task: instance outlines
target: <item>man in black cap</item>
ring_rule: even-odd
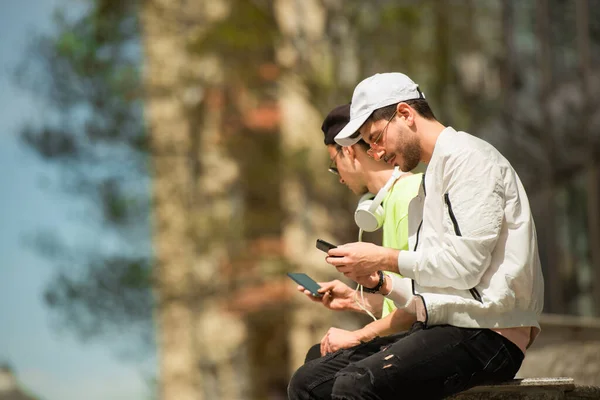
[[[369,147],[363,140],[351,146],[343,147],[335,143],[334,138],[349,121],[350,105],[342,105],[333,109],[327,116],[322,125],[324,140],[331,159],[329,171],[339,176],[339,180],[356,194],[362,196],[355,218],[359,228],[370,231],[383,227],[383,246],[399,249],[407,249],[407,224],[406,217],[410,200],[417,194],[422,178],[422,174],[403,173],[384,163],[376,161],[367,154]],[[408,329],[415,320],[414,316],[402,311],[395,310],[394,302],[379,294],[373,294],[371,288],[364,288],[360,294],[337,279],[330,282],[321,282],[323,297],[315,297],[301,286],[297,288],[306,294],[308,298],[315,302],[320,302],[326,307],[333,310],[350,310],[369,314],[375,321],[356,331],[348,331],[332,327],[323,338],[320,344],[313,347],[307,357],[307,361],[338,350],[350,348],[372,339],[377,336],[383,336]],[[368,206],[374,209],[374,213],[369,213]],[[372,193],[377,193],[376,199],[372,200]],[[378,201],[384,204],[372,204]]]

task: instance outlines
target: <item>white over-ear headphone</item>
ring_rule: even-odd
[[[384,219],[384,210],[381,204],[385,196],[397,179],[401,177],[404,173],[396,166],[390,178],[386,183],[379,191],[375,197],[370,193],[363,195],[359,200],[357,208],[355,212],[355,221],[360,229],[368,232],[372,232],[382,227]]]

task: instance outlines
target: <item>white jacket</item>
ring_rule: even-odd
[[[409,208],[409,251],[401,251],[398,258],[399,273],[412,280],[412,294],[422,296],[426,313],[425,322],[429,325],[448,324],[461,327],[491,328],[532,327],[532,341],[539,331],[538,319],[543,307],[543,280],[538,252],[536,234],[527,196],[519,178],[509,162],[490,144],[464,132],[457,132],[448,126],[439,136],[418,196],[411,201]],[[406,280],[396,279],[390,296],[400,308],[414,304],[407,292]]]

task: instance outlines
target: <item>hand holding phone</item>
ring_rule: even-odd
[[[326,241],[321,239],[317,239],[316,243],[316,247],[320,250],[326,253],[330,250],[337,247],[337,246],[330,243]],[[338,256],[329,256],[332,257],[340,257]]]
[[[319,293],[318,290],[322,288],[320,285],[307,275],[303,273],[287,273],[287,275],[297,283],[302,286],[306,289],[310,291],[313,296],[318,297],[322,297],[324,293]]]

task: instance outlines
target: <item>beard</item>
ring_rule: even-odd
[[[416,168],[420,161],[422,151],[419,138],[412,138],[411,140],[406,142],[399,146],[396,150],[396,154],[401,155],[398,165],[403,172],[409,172]]]

